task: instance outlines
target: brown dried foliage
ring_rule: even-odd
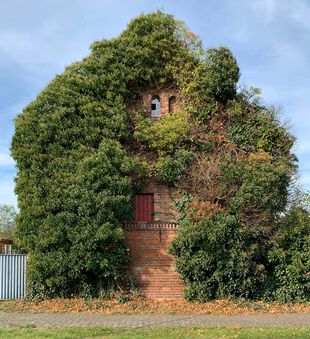
[[[224,315],[251,314],[258,314],[267,313],[271,314],[286,313],[306,313],[310,312],[310,304],[290,304],[268,303],[261,301],[253,302],[243,301],[217,300],[205,303],[170,300],[171,301],[153,301],[139,297],[122,304],[116,300],[88,299],[54,299],[37,302],[17,301],[6,302],[4,301],[0,303],[0,310],[4,311],[33,312],[50,312],[54,313],[61,312],[84,312],[102,314],[201,314]]]
[[[207,201],[195,200],[194,198],[189,204],[189,209],[190,211],[188,217],[190,220],[197,221],[203,218],[206,219],[210,219],[214,213],[223,210],[219,204],[218,203],[214,203]]]
[[[186,191],[191,192],[196,199],[214,204],[224,205],[227,199],[235,194],[236,188],[232,185],[229,187],[223,183],[222,176],[222,164],[235,162],[238,158],[238,154],[233,144],[228,144],[222,145],[222,148],[216,147],[214,151],[207,153],[201,153],[191,167],[183,181],[182,179],[180,186]]]

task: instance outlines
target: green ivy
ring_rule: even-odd
[[[172,16],[159,11],[135,18],[119,37],[95,42],[88,57],[67,67],[61,75],[57,75],[17,118],[12,145],[12,154],[17,164],[16,190],[20,212],[16,221],[18,246],[29,252],[28,275],[29,279],[28,296],[38,298],[78,295],[84,296],[103,295],[118,285],[129,259],[128,250],[124,243],[123,222],[132,218],[133,196],[152,177],[179,190],[186,188],[183,199],[175,203],[181,210],[179,232],[170,249],[176,258],[176,268],[185,281],[185,298],[202,300],[231,297],[257,298],[264,295],[282,300],[308,300],[308,281],[304,274],[308,266],[308,236],[302,241],[297,234],[293,239],[279,227],[281,223],[307,234],[309,227],[307,219],[296,213],[285,216],[289,185],[296,170],[296,159],[291,150],[294,139],[281,124],[273,108],[264,106],[259,98],[257,89],[237,91],[237,85],[240,75],[238,64],[230,50],[223,47],[202,50],[201,41]],[[155,88],[164,90],[169,87],[177,88],[180,108],[156,121],[147,118],[145,108],[133,109],[140,94]]]
[[[190,129],[190,122],[188,113],[184,111],[179,111],[165,115],[159,120],[153,122],[148,118],[139,117],[136,122],[136,128],[133,137],[140,142],[144,142],[151,149],[167,153],[172,152],[181,147],[189,139]]]
[[[304,209],[297,206],[293,206],[285,215],[280,218],[276,235],[277,238],[269,252],[268,258],[272,274],[269,282],[270,286],[267,290],[267,297],[273,299],[283,302],[302,302],[309,301],[310,297],[310,220],[309,213]]]
[[[195,159],[195,153],[182,149],[180,149],[175,152],[175,154],[170,156],[165,156],[159,157],[155,167],[158,171],[156,177],[159,181],[164,183],[169,186],[173,186],[177,184],[182,178],[186,173],[188,169]]]
[[[122,223],[132,217],[132,199],[134,191],[139,188],[149,175],[147,166],[143,166],[142,154],[128,155],[128,147],[134,136],[130,127],[132,119],[130,108],[133,98],[148,86],[165,86],[174,82],[174,73],[176,69],[191,67],[198,61],[199,41],[188,33],[183,24],[175,20],[173,16],[157,12],[147,15],[143,15],[133,20],[118,38],[95,42],[91,47],[91,54],[86,58],[67,67],[64,73],[57,76],[17,118],[12,145],[12,154],[17,163],[18,171],[16,187],[20,212],[17,221],[17,240],[20,246],[29,253],[29,297],[42,297],[65,296],[88,293],[99,294],[101,289],[110,288],[123,276],[124,266],[128,261],[128,252],[123,242]],[[181,131],[176,131],[175,136],[161,146],[169,149],[187,133],[187,126]],[[168,134],[182,125],[176,123]],[[157,128],[164,128],[163,122]]]
[[[261,287],[265,282],[267,274],[264,264],[264,260],[266,249],[266,244],[268,233],[262,236],[263,232],[255,232],[246,230],[239,222],[235,215],[230,215],[226,212],[219,212],[213,215],[211,219],[202,219],[194,224],[189,218],[183,217],[180,228],[177,240],[173,241],[170,250],[171,253],[176,256],[176,267],[178,271],[184,278],[186,284],[185,297],[188,300],[194,300],[205,301],[217,298],[242,297],[243,298],[258,298],[261,294]]]

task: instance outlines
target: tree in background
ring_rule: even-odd
[[[2,204],[0,206],[0,238],[9,239],[14,239],[15,225],[16,214],[17,215],[15,208],[12,205]]]

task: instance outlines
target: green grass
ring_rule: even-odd
[[[310,338],[310,328],[242,328],[179,328],[145,328],[129,330],[120,329],[98,328],[76,328],[54,329],[46,329],[30,327],[14,327],[16,328],[0,329],[0,338],[69,338],[115,338],[119,339],[126,338],[173,338]]]

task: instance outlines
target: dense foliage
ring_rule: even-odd
[[[310,293],[310,215],[305,209],[298,206],[292,206],[286,215],[282,216],[278,222],[276,236],[272,249],[268,252],[269,262],[272,266],[270,271],[272,272],[270,280],[270,285],[267,291],[267,297],[285,302],[304,301],[309,301]]]
[[[128,146],[132,137],[132,118],[128,109],[141,90],[150,85],[164,86],[174,81],[174,70],[193,64],[197,47],[185,28],[172,17],[159,12],[146,16],[142,16],[132,21],[124,32],[117,39],[97,41],[92,45],[90,56],[68,67],[63,74],[56,77],[16,119],[16,129],[12,144],[12,154],[17,163],[18,173],[16,188],[20,212],[17,221],[17,236],[19,245],[29,253],[29,296],[49,297],[57,295],[68,295],[80,293],[92,293],[115,283],[123,273],[123,268],[128,260],[128,253],[122,241],[124,236],[122,228],[123,221],[131,217],[133,192],[147,173],[142,160],[134,161]]]
[[[135,18],[120,36],[114,39],[95,42],[88,57],[70,66],[50,83],[16,120],[16,128],[11,151],[18,165],[17,189],[20,212],[17,221],[17,234],[19,245],[29,252],[29,296],[47,297],[76,294],[96,294],[101,290],[118,283],[129,257],[123,239],[122,223],[132,216],[132,196],[150,176],[185,193],[184,199],[178,202],[180,213],[180,231],[170,250],[176,257],[176,265],[186,284],[186,298],[205,300],[217,297],[242,297],[253,298],[266,295],[280,299],[288,281],[282,278],[293,261],[303,262],[298,271],[300,284],[309,283],[307,272],[307,254],[301,254],[305,247],[294,247],[295,237],[290,242],[291,253],[283,259],[279,253],[284,250],[285,234],[280,235],[279,219],[286,207],[289,183],[296,169],[295,158],[291,151],[294,139],[279,122],[273,108],[264,106],[258,98],[256,89],[238,91],[239,67],[230,50],[223,47],[203,51],[199,40],[172,16],[157,12]],[[146,108],[141,105],[140,94],[150,89],[164,89],[172,86],[178,89],[180,108],[155,122],[146,117]],[[307,299],[308,287],[290,294],[291,298]],[[302,219],[296,219],[289,218],[286,224],[298,227]],[[271,280],[276,281],[273,293],[267,293]],[[273,239],[280,239],[277,248]]]

